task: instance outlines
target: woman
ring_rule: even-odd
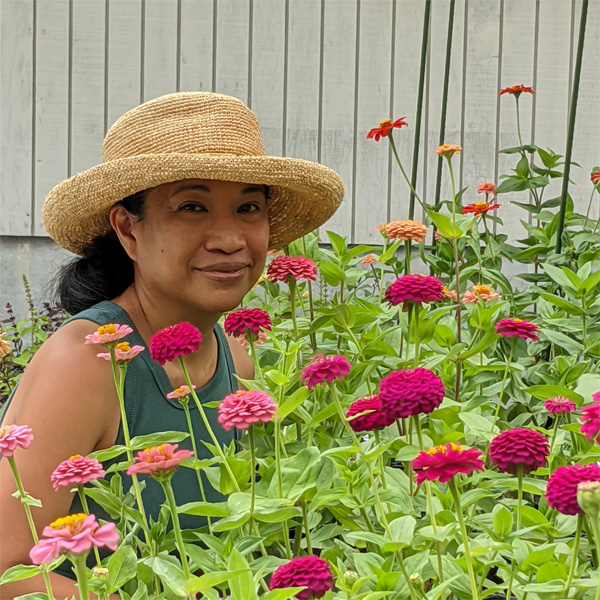
[[[185,361],[203,402],[218,401],[237,387],[234,372],[243,378],[253,378],[252,362],[237,341],[226,338],[217,323],[222,314],[235,308],[261,275],[268,249],[282,246],[322,225],[336,210],[344,196],[341,179],[327,167],[301,160],[265,156],[256,116],[238,99],[211,93],[176,93],[150,101],[125,114],[109,130],[103,144],[104,162],[59,184],[47,195],[43,218],[50,236],[60,245],[82,257],[64,270],[58,289],[65,309],[75,315],[38,350],[8,405],[2,424],[29,425],[35,437],[29,449],[15,454],[25,489],[44,504],[33,512],[38,530],[61,516],[81,510],[67,487],[53,491],[49,476],[62,460],[123,443],[119,407],[109,363],[96,357],[99,347],[83,344],[84,337],[106,323],[129,324],[135,331],[125,340],[148,347],[150,336],[167,326],[186,321],[199,328],[204,338],[200,350]],[[164,369],[152,362],[146,350],[131,361],[125,385],[127,419],[132,436],[166,430],[187,430],[184,413],[176,402],[168,403],[164,395],[185,383],[177,366],[167,363]],[[27,563],[32,541],[21,504],[11,496],[15,488],[7,461],[0,461],[1,572],[14,564]],[[199,499],[193,471],[181,468],[173,482],[178,503]],[[44,589],[41,577],[3,586],[0,595],[7,598]],[[73,581],[54,572],[51,577],[55,597],[62,598],[77,594]],[[155,516],[163,497],[150,486],[144,492],[146,510]],[[200,439],[205,431],[197,411],[193,410],[194,429]],[[222,443],[233,439],[222,433]]]

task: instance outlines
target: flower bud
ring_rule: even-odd
[[[581,509],[588,515],[592,517],[597,517],[600,513],[600,481],[587,481],[585,482],[580,482],[577,486],[577,501]]]
[[[109,569],[105,567],[101,567],[95,566],[97,567],[92,568],[92,577],[104,580],[108,580],[109,574]]]
[[[356,571],[352,570],[347,570],[344,574],[344,580],[347,586],[351,586],[359,579],[359,575]]]
[[[424,588],[424,582],[422,577],[420,573],[414,573],[409,576],[409,578],[410,582],[415,589],[419,590],[423,590]]]
[[[355,471],[358,467],[358,462],[356,458],[352,457],[347,460],[347,466],[351,471]]]

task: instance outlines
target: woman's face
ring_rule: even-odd
[[[132,233],[135,238],[136,286],[141,285],[152,299],[174,301],[191,309],[214,313],[221,313],[235,308],[260,277],[264,267],[269,238],[269,227],[264,186],[222,181],[191,179],[161,185],[147,192],[145,217],[132,225]]]

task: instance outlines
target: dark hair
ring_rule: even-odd
[[[123,248],[115,232],[111,230],[110,232],[93,240],[92,244],[86,249],[85,254],[62,267],[55,280],[55,293],[57,301],[66,312],[73,315],[104,300],[110,300],[122,293],[134,280],[133,262]],[[116,204],[122,205],[136,220],[143,220],[145,213],[145,202],[147,189],[127,197]]]

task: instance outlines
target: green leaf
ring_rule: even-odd
[[[392,540],[391,542],[385,542],[383,546],[384,552],[393,552],[411,546],[414,536],[414,532],[416,525],[416,519],[408,514],[395,519],[389,523],[389,529]]]
[[[166,431],[138,436],[134,437],[131,441],[132,450],[139,450],[166,443],[177,443],[189,437],[189,433],[180,431]]]
[[[237,575],[229,579],[229,585],[231,593],[231,600],[255,600],[258,598],[251,570],[246,560],[237,549],[233,548],[227,562],[228,569],[241,572]]]
[[[180,506],[177,508],[177,512],[181,514],[186,514],[198,516],[221,517],[225,517],[229,515],[229,511],[226,507],[225,503],[197,502],[191,502]]]
[[[118,588],[128,581],[134,578],[137,573],[137,557],[135,552],[131,546],[122,546],[115,551],[111,556],[108,562],[107,567],[109,571],[109,583],[114,588]]]
[[[294,587],[292,588],[281,588],[272,590],[265,594],[261,596],[261,600],[288,600],[293,597],[301,591],[307,588],[303,587]],[[375,600],[375,598],[371,599]]]
[[[565,299],[546,292],[538,292],[539,296],[543,298],[555,306],[563,310],[569,314],[576,315],[580,315],[585,314],[585,311],[581,308]]]
[[[537,571],[536,576],[536,583],[545,583],[556,580],[566,581],[568,577],[567,570],[563,564],[556,562],[550,562],[541,565]]]
[[[458,358],[460,360],[464,360],[473,356],[481,352],[490,346],[493,341],[499,337],[495,332],[494,328],[489,328],[485,334],[476,345],[469,350],[467,350],[459,355]]]
[[[142,562],[151,568],[151,569],[160,579],[164,585],[175,593],[183,597],[187,596],[185,589],[185,580],[182,568],[174,563],[177,561],[173,557],[169,558],[162,552],[159,556],[144,558]]]
[[[555,547],[555,543],[542,548],[532,551],[526,558],[520,566],[521,570],[527,573],[534,567],[540,567],[544,564],[549,562],[554,557]]]
[[[574,272],[565,267],[561,268],[555,266],[547,263],[542,263],[541,265],[544,270],[561,288],[570,290],[574,295],[577,289],[581,286],[581,281]]]
[[[343,237],[338,234],[328,230],[326,233],[333,248],[338,257],[342,257],[347,251],[347,239]]]
[[[17,565],[7,569],[0,578],[0,585],[3,585],[7,583],[24,580],[36,576],[41,572],[41,568],[39,566],[31,565]]]
[[[233,571],[214,571],[186,581],[185,588],[188,593],[202,592],[207,588],[213,588],[220,585],[229,579],[246,573],[248,569],[241,569]]]
[[[279,408],[277,412],[279,418],[282,420],[290,414],[300,405],[301,405],[308,396],[310,391],[306,386],[302,386],[295,391],[292,395],[288,397],[285,401]]]
[[[121,445],[116,445],[109,448],[90,453],[88,456],[97,460],[101,462],[110,460],[126,452],[126,447]]]
[[[321,261],[319,265],[319,270],[326,282],[333,287],[339,286],[340,282],[345,281],[345,273],[338,265],[328,261]]]
[[[426,212],[443,237],[449,239],[459,239],[463,234],[460,228],[454,223],[448,215],[431,211]]]
[[[494,533],[501,539],[508,537],[512,530],[514,519],[512,512],[503,505],[498,504],[494,507],[493,514],[493,525]]]
[[[526,180],[522,179],[518,177],[511,176],[506,179],[498,186],[496,190],[496,194],[508,193],[522,191],[528,189]]]
[[[555,396],[562,396],[570,399],[577,403],[581,404],[583,400],[582,396],[571,390],[560,386],[550,385],[536,385],[523,388],[523,391],[540,400],[546,400]]]
[[[544,329],[540,331],[550,342],[566,350],[569,354],[574,355],[581,354],[583,351],[583,345],[579,342],[560,332]]]

